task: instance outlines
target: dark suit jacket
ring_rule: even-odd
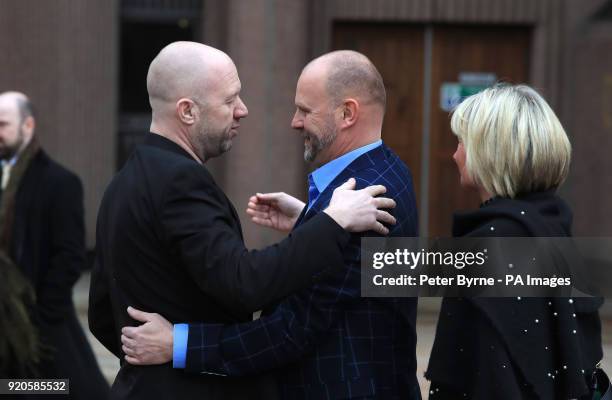
[[[313,275],[329,265],[342,266],[342,251],[350,236],[325,214],[296,230],[282,242],[259,251],[248,251],[244,246],[239,219],[232,205],[207,171],[175,143],[152,133],[143,146],[138,147],[107,189],[99,211],[97,231],[97,263],[92,278],[89,321],[92,332],[111,351],[121,359],[120,330],[122,326],[135,325],[126,312],[127,305],[151,312],[158,312],[172,322],[200,320],[225,323],[251,320],[253,312],[311,283]],[[264,379],[225,380],[210,376],[196,379],[172,368],[170,364],[152,367],[138,367],[123,363],[112,389],[114,398],[188,398],[199,397],[240,398],[257,397]],[[311,251],[311,245],[316,246],[317,252]]]
[[[71,399],[104,399],[108,391],[108,385],[102,376],[89,345],[77,319],[72,299],[72,289],[85,265],[85,241],[82,185],[78,177],[49,158],[41,149],[31,161],[20,182],[16,193],[14,218],[10,246],[10,256],[34,286],[36,297],[36,305],[33,311],[33,319],[39,330],[42,342],[51,348],[51,355],[40,365],[40,376],[44,378],[70,378]]]
[[[228,326],[219,324],[191,324],[189,328],[187,370],[194,372],[215,373],[230,375],[249,375],[271,370],[281,388],[283,399],[344,399],[348,398],[419,399],[420,394],[416,377],[416,298],[367,298],[361,297],[360,235],[354,234],[344,254],[344,269],[322,272],[314,285],[287,298],[256,321]],[[321,194],[311,208],[298,220],[296,229],[316,217],[329,201],[334,189],[352,176],[356,178],[358,188],[379,184],[385,185],[387,189],[385,196],[393,198],[398,206],[392,211],[398,222],[391,230],[390,236],[417,236],[417,216],[415,199],[410,172],[402,161],[384,145],[364,154],[352,162]],[[373,231],[364,236],[374,236]]]

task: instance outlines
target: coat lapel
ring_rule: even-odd
[[[294,225],[294,228],[298,226],[302,223],[305,216],[307,212],[307,204],[302,210],[299,216]]]
[[[19,181],[19,188],[16,195],[13,213],[14,218],[11,233],[11,251],[14,261],[31,280],[35,281],[38,274],[39,261],[38,257],[40,244],[35,241],[28,244],[33,238],[37,238],[47,227],[40,227],[40,221],[45,220],[46,201],[45,190],[48,186],[40,184],[44,177],[44,172],[49,160],[46,154],[41,149],[32,161]]]
[[[386,158],[386,146],[383,144],[361,155],[348,165],[327,187],[319,196],[313,205],[306,212],[306,206],[297,221],[294,228],[307,221],[327,207],[335,189],[352,177],[357,179],[356,189],[358,190],[368,186],[368,182],[358,179],[359,172],[365,169],[372,168],[376,168],[377,162]]]

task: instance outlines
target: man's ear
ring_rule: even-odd
[[[176,105],[176,109],[179,120],[187,125],[191,125],[195,123],[196,119],[197,107],[193,100],[186,98],[182,98],[177,101]]]
[[[27,117],[26,117],[23,123],[23,128],[28,135],[30,135],[34,132],[35,126],[36,125],[35,120],[33,116],[29,116]]]
[[[342,118],[341,127],[346,128],[353,126],[357,122],[359,115],[360,106],[358,101],[354,99],[350,98],[343,101],[341,108],[341,120]]]

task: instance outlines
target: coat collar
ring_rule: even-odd
[[[16,198],[22,182],[31,164],[39,154],[44,154],[35,135],[30,142],[21,153],[12,169],[10,178],[6,187],[2,192],[0,206],[0,250],[8,251],[12,241],[13,224],[14,220]]]
[[[144,145],[155,147],[175,153],[181,155],[190,159],[196,161],[191,155],[175,142],[161,135],[151,132],[145,137]]]

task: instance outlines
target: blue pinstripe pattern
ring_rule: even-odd
[[[273,370],[281,387],[283,398],[310,399],[333,399],[346,398],[419,399],[420,395],[416,381],[416,335],[415,330],[416,298],[360,298],[360,235],[353,235],[346,251],[344,268],[327,270],[317,276],[314,285],[289,297],[263,313],[261,318],[251,322],[233,325],[207,324],[190,324],[186,370],[239,376],[256,374]],[[303,223],[326,207],[335,188],[351,177],[357,178],[357,189],[376,184],[384,184],[388,190],[385,196],[393,198],[397,204],[393,212],[398,224],[391,228],[390,236],[417,236],[417,210],[410,172],[403,162],[387,146],[383,145],[364,154],[355,160],[333,181],[296,225]]]

